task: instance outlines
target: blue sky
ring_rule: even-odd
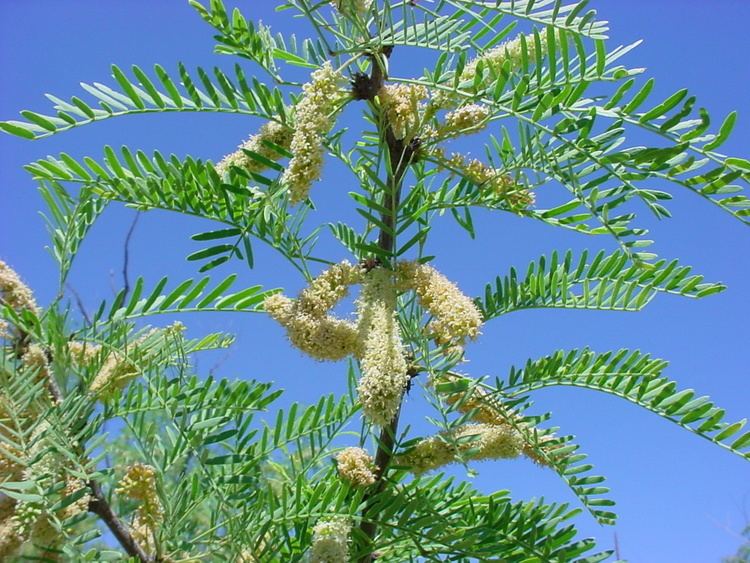
[[[471,375],[504,375],[508,367],[561,348],[589,346],[601,351],[623,347],[639,348],[672,361],[667,374],[702,394],[710,394],[733,420],[750,414],[750,382],[744,360],[748,343],[746,320],[750,311],[750,267],[744,251],[749,241],[747,227],[683,189],[667,187],[674,195],[672,220],[655,222],[641,214],[657,242],[656,251],[666,258],[678,257],[711,280],[728,284],[727,292],[699,301],[661,297],[641,314],[570,311],[531,311],[515,313],[487,326],[481,339],[469,349]],[[743,522],[743,508],[750,510],[750,466],[739,458],[632,405],[607,396],[569,389],[536,394],[538,411],[553,410],[555,424],[575,435],[599,473],[607,476],[621,517],[616,528],[601,528],[584,514],[578,521],[583,534],[599,537],[602,547],[610,547],[616,529],[623,557],[635,562],[707,562],[735,552]],[[108,65],[161,64],[171,70],[182,60],[190,67],[234,64],[232,60],[212,54],[212,32],[182,0],[107,2],[92,0],[6,0],[0,3],[0,119],[13,119],[20,109],[47,110],[45,91],[63,97],[80,94],[79,81],[112,83]],[[750,3],[740,0],[638,0],[627,2],[590,2],[611,24],[613,45],[643,38],[646,42],[626,59],[626,65],[647,67],[662,96],[686,86],[718,121],[733,108],[741,114],[734,135],[722,150],[742,157],[750,156],[750,40],[745,29],[750,18]],[[55,294],[55,265],[44,249],[48,238],[38,212],[42,202],[21,165],[59,151],[101,158],[103,144],[218,160],[259,124],[235,115],[132,116],[106,121],[34,143],[0,135],[0,186],[4,213],[0,226],[0,256],[18,269],[45,303]],[[611,242],[567,233],[508,216],[478,215],[478,240],[470,241],[448,220],[436,224],[430,246],[440,270],[474,296],[495,276],[556,249],[613,248]],[[219,375],[273,380],[287,390],[284,401],[306,401],[324,390],[341,390],[344,380],[344,365],[317,363],[288,348],[280,329],[261,315],[205,315],[186,318],[191,335],[221,329],[238,334],[238,343],[226,357],[198,358],[203,371],[220,359]],[[133,238],[131,272],[153,283],[168,272],[175,283],[198,274],[183,258],[197,248],[188,237],[208,224],[183,217],[154,212],[143,216]],[[123,239],[133,211],[112,207],[84,245],[70,281],[91,309],[119,287]],[[561,481],[552,473],[522,461],[480,464],[476,485],[485,490],[509,488],[518,499],[543,496],[548,500],[577,502]],[[220,268],[215,277],[237,271],[241,282],[297,290],[301,283],[287,264],[264,248],[258,247],[254,271],[235,261]],[[313,191],[321,222],[335,218],[355,182],[331,171]],[[245,0],[246,16],[263,19],[280,31],[305,27],[272,9],[278,2]],[[423,429],[424,407],[415,396],[407,405],[407,421]],[[342,255],[340,249],[326,242],[321,248]],[[404,73],[416,59],[403,59]],[[421,72],[421,63],[409,71]]]

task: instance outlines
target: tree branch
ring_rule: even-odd
[[[80,294],[78,292],[70,283],[67,283],[66,286],[73,295],[76,302],[77,307],[79,311],[88,325],[92,324],[91,323],[91,319],[86,309]]]
[[[135,215],[126,235],[123,246],[123,264],[122,268],[123,286],[123,292],[124,290],[123,298],[127,297],[130,290],[129,273],[129,265],[130,243],[132,237],[140,216],[140,210]]]
[[[406,144],[401,140],[396,138],[390,125],[385,124],[384,139],[388,148],[389,168],[387,183],[389,190],[384,196],[383,203],[384,210],[381,215],[382,223],[387,227],[380,230],[378,244],[381,249],[392,255],[395,249],[394,231],[397,211],[400,201],[403,178],[415,154],[415,142]],[[366,497],[360,527],[361,531],[368,541],[367,553],[359,559],[359,563],[371,563],[375,556],[372,549],[372,543],[377,531],[376,519],[369,514],[374,510],[371,499],[379,494],[385,486],[384,478],[393,455],[400,415],[401,406],[389,424],[381,429],[378,441],[378,447],[375,458],[376,469],[376,480]],[[382,62],[374,56],[371,79],[371,91],[377,92],[383,84],[385,76],[383,70]],[[390,57],[390,49],[384,53]]]
[[[91,491],[92,498],[89,503],[88,510],[101,518],[129,556],[137,558],[140,562],[149,563],[155,561],[153,557],[149,556],[135,540],[131,534],[128,528],[119,518],[112,509],[106,499],[99,483],[93,480],[89,481],[89,487]]]

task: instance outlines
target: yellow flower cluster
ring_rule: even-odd
[[[397,296],[400,291],[414,290],[420,303],[434,317],[426,329],[439,345],[452,349],[463,347],[467,338],[476,338],[482,323],[481,313],[471,300],[433,267],[412,262],[398,263],[395,272],[379,266],[365,273],[362,267],[343,262],[326,270],[294,299],[276,293],[265,299],[264,306],[269,315],[284,327],[292,344],[318,360],[339,360],[351,354],[360,360],[361,376],[358,386],[359,399],[366,418],[378,426],[388,424],[395,416],[410,378],[397,316]],[[356,302],[357,310],[357,323],[331,317],[328,311],[347,294],[350,286],[362,283],[362,290]]]
[[[338,474],[341,479],[348,482],[355,487],[366,487],[372,485],[376,480],[376,474],[377,468],[374,463],[373,459],[364,449],[356,447],[349,447],[340,451],[335,457]]]
[[[330,316],[319,318],[299,313],[296,307],[296,301],[276,293],[265,300],[265,310],[286,329],[291,343],[299,349],[314,358],[323,361],[328,360],[333,361],[342,359],[356,351],[357,345],[357,334],[355,326],[350,322]]]
[[[393,419],[400,405],[401,398],[409,380],[408,370],[396,314],[397,292],[393,279],[393,272],[385,268],[376,268],[370,271],[363,283],[362,291],[357,301],[359,340],[361,347],[360,365],[362,374],[358,386],[359,399],[365,416],[374,423],[382,426],[387,424]]]
[[[484,52],[478,57],[466,64],[461,73],[460,82],[466,82],[473,83],[475,77],[481,68],[490,70],[496,74],[500,72],[505,63],[508,62],[512,70],[522,65],[523,51],[523,42],[526,42],[530,57],[533,59],[534,55],[534,34],[528,34],[526,35],[519,35],[512,39],[502,43],[496,47]],[[542,49],[544,49],[546,42],[546,36],[543,32],[540,36]]]
[[[70,357],[73,363],[79,366],[85,366],[94,362],[98,357],[101,352],[101,347],[100,345],[87,342],[74,341],[70,341],[67,346]]]
[[[313,528],[313,534],[310,558],[311,563],[347,563],[349,560],[349,535],[351,531],[351,523],[349,519],[345,517],[337,516],[318,522]]]
[[[18,502],[15,507],[15,512],[10,522],[10,529],[11,545],[15,545],[15,551],[25,542],[31,542],[38,550],[38,555],[50,558],[55,556],[63,537],[58,529],[53,523],[49,514],[37,503],[25,502]]]
[[[3,449],[11,456],[0,454],[0,474],[12,481],[16,481],[20,478],[23,468],[14,458],[21,458],[24,454],[16,448],[5,444]],[[6,411],[2,408],[2,404],[0,403],[0,422],[1,428],[12,428],[13,420]],[[7,431],[0,429],[0,433],[8,436]],[[1,395],[0,402],[4,399]]]
[[[322,67],[312,73],[311,81],[303,86],[303,94],[295,108],[295,127],[290,145],[293,155],[282,177],[282,183],[288,187],[291,204],[296,204],[306,199],[313,182],[319,179],[323,163],[324,151],[323,143],[324,137],[332,128],[335,122],[335,116],[347,91],[342,87],[343,75],[332,67],[328,61]]]
[[[429,95],[427,88],[421,85],[407,84],[397,84],[393,85],[385,85],[378,93],[378,97],[384,112],[387,122],[397,139],[413,138],[417,133],[421,124],[420,112],[423,108],[422,101],[427,99]]]
[[[331,267],[311,282],[295,301],[281,294],[275,294],[265,298],[264,307],[268,314],[284,327],[290,340],[294,346],[318,360],[339,360],[358,351],[358,338],[356,326],[351,322],[333,317],[327,313],[336,303],[347,295],[349,286],[358,283],[361,278],[361,268],[346,261]]]
[[[392,279],[393,273],[383,268],[376,268],[365,275],[362,268],[345,261],[323,272],[294,300],[280,294],[271,295],[264,300],[264,307],[268,314],[284,327],[292,344],[304,352],[319,360],[339,360],[351,354],[360,359],[362,374],[358,388],[364,415],[376,424],[388,424],[397,411],[402,393],[408,382],[407,367],[396,314],[396,289]],[[348,294],[349,287],[359,282],[364,285],[357,303],[358,318],[356,324],[327,314],[333,306]]]
[[[0,499],[0,561],[7,561],[15,554],[23,542],[23,538],[18,534],[15,522],[13,518],[17,502],[3,495]]]
[[[37,381],[42,380],[46,380],[50,377],[48,360],[47,355],[43,348],[37,344],[31,344],[26,347],[22,356],[21,361],[24,367],[25,368],[33,372]]]
[[[530,60],[534,59],[534,34],[520,35],[484,52],[464,66],[459,77],[459,83],[464,91],[471,93],[476,93],[475,88],[477,74],[490,72],[492,77],[498,75],[506,62],[510,65],[511,71],[521,66],[523,58],[523,42],[525,37]],[[436,106],[444,108],[456,107],[461,98],[454,93],[441,90],[434,95],[434,102]],[[540,38],[544,50],[546,42],[546,35],[542,33]],[[486,85],[485,75],[478,84]]]
[[[165,339],[178,337],[184,332],[185,326],[178,321],[161,329],[153,329],[133,342],[128,344],[124,350],[113,350],[109,352],[89,387],[89,391],[100,400],[107,401],[117,396],[118,392],[139,375],[140,371],[137,363],[144,364],[162,349],[160,345]],[[86,344],[92,348],[81,359],[85,361],[90,361],[100,354],[100,348],[94,345]],[[83,352],[77,344],[70,351],[72,357],[75,361],[75,355]]]
[[[0,501],[0,561],[15,555],[24,542],[32,542],[39,550],[39,555],[51,557],[62,539],[59,528],[53,524],[53,516],[49,509],[48,501],[13,501],[2,497]],[[48,422],[41,422],[35,429],[30,438],[31,447],[25,457],[34,463],[16,467],[7,477],[29,483],[34,483],[46,490],[50,489],[58,482],[65,480],[65,486],[61,494],[63,498],[72,495],[86,486],[80,479],[64,476],[66,460],[51,449],[45,435],[50,429]],[[63,520],[86,511],[88,507],[89,495],[85,494],[81,498],[55,513],[57,519]],[[19,452],[19,458],[24,455]]]
[[[524,445],[521,435],[508,425],[467,424],[420,441],[412,448],[394,459],[394,465],[408,467],[414,474],[421,474],[460,460],[467,461],[471,460],[510,459],[519,457],[522,453]]]
[[[101,400],[108,400],[115,396],[119,390],[123,389],[130,381],[137,377],[139,372],[137,368],[128,356],[133,353],[132,349],[124,354],[118,351],[111,351],[107,356],[101,368],[97,373],[92,382],[89,388],[90,392]]]
[[[17,311],[28,309],[34,312],[38,312],[39,308],[29,287],[25,285],[16,272],[11,268],[4,261],[0,260],[0,301],[4,302],[10,308]]]
[[[348,290],[350,286],[360,283],[362,279],[362,268],[347,261],[342,262],[332,266],[315,278],[301,293],[298,300],[300,311],[313,316],[323,316],[342,299],[348,295]]]
[[[467,338],[473,339],[477,337],[483,321],[480,311],[469,297],[462,293],[456,285],[431,266],[414,262],[400,262],[396,268],[400,287],[414,290],[420,303],[433,317],[427,328],[428,332],[438,345],[453,347],[463,346]]]
[[[115,490],[116,493],[140,502],[135,514],[132,526],[132,534],[135,540],[145,549],[149,551],[155,551],[155,531],[163,519],[163,508],[157,492],[156,479],[156,471],[154,467],[140,463],[136,463],[128,467],[125,475]]]
[[[31,343],[22,347],[23,352],[21,358],[21,368],[25,374],[29,375],[37,382],[42,382],[46,385],[47,393],[43,399],[55,404],[56,398],[52,391],[56,386],[50,367],[47,353],[43,347],[35,343]],[[40,404],[37,402],[28,403],[25,414],[31,420],[35,419],[39,416]]]
[[[232,167],[242,168],[249,172],[258,173],[266,169],[267,165],[247,155],[244,150],[251,151],[273,161],[280,160],[284,155],[265,143],[269,142],[289,150],[292,137],[292,128],[274,121],[270,121],[262,125],[258,133],[239,145],[238,150],[224,157],[215,167],[217,173],[223,176]]]
[[[464,392],[458,391],[446,394],[446,402],[451,405],[455,405],[458,411],[465,414],[472,412],[472,420],[481,424],[529,429],[527,423],[516,413],[509,409],[484,389],[476,385],[471,390]],[[524,439],[522,453],[537,464],[549,466],[549,456],[556,456],[555,450],[558,446],[555,442],[554,435],[550,434],[543,435],[532,432],[536,440],[536,444]],[[440,381],[455,382],[462,380],[462,376],[451,374],[442,374],[436,382],[438,390]]]
[[[503,200],[511,209],[518,210],[527,208],[534,204],[534,194],[524,186],[517,184],[510,175],[502,173],[476,159],[467,162],[466,158],[462,154],[454,153],[446,162],[446,167],[450,170],[461,173],[473,183],[479,186],[488,195]]]
[[[344,15],[351,16],[357,15],[361,16],[365,14],[369,11],[372,4],[372,0],[330,0],[331,5]]]
[[[61,511],[61,518],[65,519],[70,518],[78,514],[82,514],[88,510],[88,506],[92,496],[87,492],[85,494],[72,503],[70,504]],[[66,485],[64,491],[64,496],[69,497],[83,489],[87,488],[86,484],[83,480],[73,477],[69,477],[66,481]]]
[[[486,128],[490,114],[490,110],[486,105],[472,103],[464,105],[446,114],[444,123],[438,128],[437,135],[442,138],[445,138],[474,133]]]

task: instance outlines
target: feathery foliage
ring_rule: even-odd
[[[102,120],[133,114],[212,111],[260,118],[262,127],[221,162],[105,146],[101,158],[51,155],[25,167],[40,188],[59,274],[60,297],[43,309],[11,269],[0,261],[0,559],[15,556],[100,561],[130,557],[142,561],[602,561],[612,555],[579,536],[573,521],[584,508],[603,525],[616,522],[609,490],[572,437],[549,425],[551,413],[534,414],[531,397],[539,388],[570,386],[608,393],[646,409],[744,458],[750,458],[750,432],[742,432],[746,421],[726,422],[723,409],[663,375],[668,363],[639,351],[559,351],[512,369],[506,377],[475,379],[458,373],[466,341],[477,337],[482,324],[511,312],[534,308],[639,311],[661,294],[701,299],[726,289],[675,260],[656,257],[637,211],[667,219],[671,192],[651,188],[654,179],[695,193],[745,223],[750,223],[750,161],[720,153],[737,120],[733,112],[713,128],[709,115],[686,90],[654,100],[654,80],[621,62],[638,45],[610,46],[607,26],[583,0],[482,1],[286,0],[277,8],[305,18],[311,37],[284,36],[217,0],[188,3],[215,31],[216,53],[241,59],[231,72],[215,69],[113,68],[110,83],[81,84],[85,94],[64,98],[48,95],[53,107],[45,113],[21,111],[21,119],[0,122],[1,131],[33,141]],[[151,283],[139,277],[88,318],[79,318],[66,299],[66,280],[82,244],[107,206],[121,204],[146,212],[160,209],[216,223],[191,237],[199,246],[186,257],[202,273],[221,266],[254,268],[254,242],[266,243],[295,268],[308,285],[295,299],[258,285],[236,289],[237,274]],[[146,316],[207,312],[267,313],[285,328],[291,344],[316,359],[347,359],[347,391],[278,409],[279,392],[268,382],[201,375],[192,356],[232,345],[232,336],[217,333],[189,340],[181,323],[148,328]],[[472,299],[430,265],[425,245],[445,214],[476,237],[472,215],[477,209],[508,213],[588,235],[610,237],[619,247],[615,252],[553,252],[487,284],[483,295]],[[485,494],[441,470],[449,464],[522,457],[556,473],[579,499],[580,505],[514,500],[505,489]],[[347,194],[360,222],[320,222],[313,202],[324,159],[337,159],[357,187]],[[427,377],[420,389],[433,407],[434,436],[421,437],[398,428],[403,396],[420,373]],[[432,56],[430,68],[400,77],[388,65],[406,47],[423,49]],[[482,160],[447,152],[444,145],[457,137],[486,132]],[[372,452],[372,464],[345,468],[335,456],[347,439]],[[338,118],[344,106],[359,107],[365,123],[352,146]],[[318,242],[326,236],[341,242],[351,261],[338,263],[319,254]],[[351,291],[355,294],[356,319],[335,318],[329,311]],[[345,477],[344,471],[367,471],[364,487]],[[650,135],[652,146],[632,145],[633,131]],[[102,540],[105,526],[117,544]]]

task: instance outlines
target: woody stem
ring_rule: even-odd
[[[101,518],[105,523],[115,537],[129,555],[136,558],[141,562],[148,563],[154,561],[135,540],[126,526],[115,513],[106,499],[102,490],[101,485],[92,479],[89,483],[89,487],[91,491],[91,499],[88,506],[88,510]]]
[[[402,182],[413,155],[410,147],[405,146],[402,140],[396,139],[391,127],[385,123],[383,136],[388,152],[389,168],[387,182],[388,190],[384,195],[383,204],[384,210],[381,215],[381,220],[385,228],[381,228],[378,240],[378,246],[391,257],[395,252],[395,242],[394,235],[397,211],[400,201]],[[372,543],[377,531],[376,519],[372,516],[375,510],[372,501],[385,487],[385,477],[388,467],[393,456],[401,409],[399,408],[390,423],[382,428],[379,436],[375,462],[377,467],[376,479],[365,500],[365,506],[362,512],[361,532],[367,539],[366,554],[359,558],[359,563],[371,563],[374,557]],[[383,77],[378,62],[374,61],[371,80],[383,81]]]

